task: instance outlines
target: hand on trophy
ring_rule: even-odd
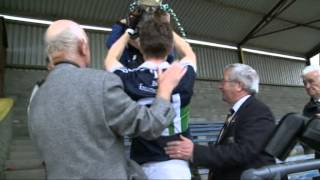
[[[128,23],[128,27],[134,29],[136,29],[136,27],[140,20],[142,15],[142,13],[140,9],[138,9],[134,11],[129,13],[127,23]]]
[[[129,29],[132,29],[132,33],[128,33],[130,34],[131,38],[136,39],[134,38],[138,37],[138,31],[137,26],[142,16],[143,10],[144,9],[138,8],[132,12],[130,12],[127,18],[127,25]]]

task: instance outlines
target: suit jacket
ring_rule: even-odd
[[[64,63],[56,65],[54,69],[50,72],[45,82],[40,88],[31,102],[30,106],[29,121],[29,125],[31,136],[39,150],[42,157],[47,165],[48,179],[140,179],[145,178],[143,171],[136,163],[128,159],[125,155],[125,149],[123,141],[123,136],[142,136],[150,139],[158,137],[162,131],[173,119],[175,115],[174,110],[171,108],[170,103],[159,98],[155,100],[150,109],[139,105],[133,101],[124,93],[122,83],[119,77],[106,71],[90,69],[89,68],[81,69],[71,64]]]
[[[320,102],[315,102],[313,98],[310,98],[310,100],[304,107],[303,111],[303,115],[309,118],[311,118],[315,115],[320,113]],[[315,157],[316,159],[320,159],[320,153],[319,151],[315,151]],[[304,145],[304,149],[305,151],[309,151],[311,148],[307,146],[308,145],[301,144]],[[320,172],[320,169],[319,170]]]
[[[242,171],[251,168],[256,168],[275,163],[275,161],[273,157],[264,152],[264,148],[275,127],[275,120],[273,115],[269,108],[263,103],[258,100],[253,96],[251,96],[244,102],[233,117],[229,126],[225,129],[220,141],[216,144],[205,146],[199,145],[195,145],[194,149],[193,162],[195,165],[210,168],[209,179],[240,179]]]
[[[313,117],[316,114],[320,113],[320,102],[315,102],[312,97],[309,102],[305,105],[303,111],[303,115],[309,118]]]

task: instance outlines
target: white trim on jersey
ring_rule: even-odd
[[[173,94],[172,97],[172,105],[175,111],[176,115],[176,116],[173,121],[174,125],[174,134],[181,133],[182,131],[181,116],[180,117],[181,111],[181,101],[180,94]]]
[[[195,72],[197,72],[197,68],[196,65],[191,64],[188,60],[182,60],[178,62],[184,67],[188,66],[188,65],[192,67],[193,68]]]

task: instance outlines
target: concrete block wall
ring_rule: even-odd
[[[5,74],[5,86],[4,91],[6,97],[13,97],[15,100],[15,104],[12,110],[13,133],[13,137],[21,137],[28,136],[27,119],[27,106],[30,95],[34,85],[38,81],[39,81],[45,76],[46,72],[37,70],[22,70],[10,69],[6,69]]]
[[[221,100],[222,95],[218,88],[219,81],[211,81],[197,80],[194,89],[194,95],[191,104],[191,115],[193,121],[202,121],[206,120],[215,121],[223,121],[228,112],[229,106]],[[268,85],[260,85],[260,92],[257,97],[269,106],[278,120],[285,114],[289,112],[301,112],[303,107],[309,99],[303,87],[276,86]],[[34,84],[45,76],[46,72],[38,70],[26,70],[6,69],[5,80],[5,94],[8,96],[12,96],[16,97],[16,106],[13,115],[15,120],[26,119],[26,106],[32,89]]]
[[[229,107],[226,103],[222,101],[222,93],[218,90],[219,81],[209,81],[197,80],[195,84],[194,91],[194,95],[191,104],[191,116],[197,119],[201,117],[208,120],[217,121],[223,121],[225,118],[228,111]],[[301,113],[304,105],[308,102],[309,98],[305,91],[303,87],[276,86],[270,85],[260,85],[260,91],[256,98],[261,100],[267,104],[275,115],[276,119],[280,119],[283,115],[289,112],[296,112]]]
[[[277,119],[279,119],[284,115],[287,113],[291,112],[302,113],[303,108],[304,106],[309,100],[310,99],[305,90],[303,87],[292,87],[278,86],[274,86],[262,85],[260,94],[258,97],[270,107],[274,114]]]

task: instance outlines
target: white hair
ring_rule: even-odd
[[[244,87],[245,90],[250,94],[255,94],[259,92],[259,77],[257,73],[253,68],[248,65],[244,64],[234,63],[236,64],[231,64],[226,66],[225,68],[225,72],[227,69],[229,72],[229,80],[233,81],[237,81],[243,83]]]
[[[57,52],[63,52],[74,53],[77,49],[77,44],[80,38],[78,35],[79,34],[74,33],[71,28],[67,28],[58,34],[57,34],[53,37],[48,37],[47,33],[45,37],[46,49],[47,53],[49,57],[50,58],[52,54],[56,53]]]
[[[303,70],[302,75],[302,77],[311,72],[314,72],[315,71],[319,73],[320,75],[320,67],[318,66],[312,65],[308,65],[310,66],[306,66]]]

